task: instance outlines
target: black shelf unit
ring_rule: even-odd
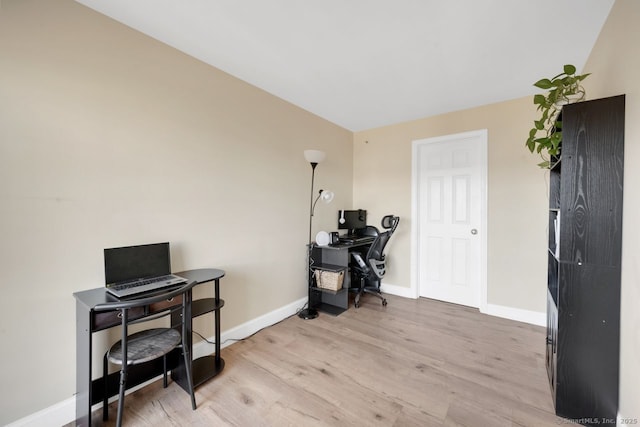
[[[620,299],[623,181],[625,95],[567,105],[563,108],[561,121],[563,133],[562,156],[550,170],[547,311],[546,366],[557,415],[574,420],[585,425],[615,423],[618,407]]]
[[[351,271],[350,267],[351,259],[351,252],[356,251],[365,252],[373,241],[366,241],[355,243],[342,243],[334,245],[324,246],[312,245],[309,258],[309,266],[308,270],[309,280],[309,307],[325,313],[336,316],[347,310],[349,305],[349,288],[351,284]],[[337,272],[344,271],[342,288],[336,291],[320,288],[316,286],[314,274],[314,270],[324,270]]]
[[[347,279],[348,265],[348,257],[346,265],[341,259],[343,254],[336,252],[328,252],[328,249],[313,245],[309,267],[310,282],[311,286],[310,291],[310,306],[319,311],[335,316],[339,315],[348,309],[348,292],[349,280]],[[315,278],[315,270],[321,270],[335,272],[345,271],[342,287],[335,291],[318,287]],[[331,262],[340,262],[340,265]]]

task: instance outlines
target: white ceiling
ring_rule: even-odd
[[[76,0],[82,4],[347,129],[357,131],[521,97],[536,93],[532,83],[543,77],[551,77],[561,71],[564,64],[571,63],[582,69],[615,0],[101,0]]]

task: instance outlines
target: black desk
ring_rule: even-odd
[[[74,293],[76,302],[76,426],[91,426],[91,406],[103,400],[104,381],[108,382],[109,395],[116,395],[118,387],[118,372],[103,378],[92,380],[92,337],[94,332],[120,325],[121,321],[118,317],[118,312],[95,312],[94,307],[98,304],[112,301],[115,300],[103,287]],[[214,281],[214,291],[213,298],[206,298],[193,301],[191,305],[192,318],[211,312],[215,313],[215,354],[191,360],[194,388],[215,376],[224,369],[224,361],[220,355],[220,310],[224,305],[224,300],[219,298],[219,281],[226,273],[221,269],[198,269],[175,273],[190,281],[196,280],[197,286],[209,282]],[[163,373],[162,359],[131,367],[127,386],[134,387]],[[178,348],[168,356],[168,368],[171,369],[172,379],[184,389],[188,390],[183,358]],[[181,300],[168,300],[161,303],[134,309],[129,314],[131,318],[142,318],[165,311],[172,307],[181,304]],[[188,331],[192,331],[192,322],[188,321]],[[178,323],[172,319],[172,324]],[[181,313],[175,313],[178,317]]]
[[[309,292],[309,307],[333,315],[338,315],[348,309],[349,299],[348,289],[351,284],[351,276],[349,268],[352,258],[349,254],[353,251],[359,251],[366,252],[373,241],[373,239],[369,241],[352,243],[342,243],[335,245],[324,246],[312,245],[311,252],[309,270],[311,276],[315,270],[323,270],[336,272],[345,271],[342,288],[336,291],[320,288],[316,286],[311,286]],[[313,280],[309,282],[315,284]]]

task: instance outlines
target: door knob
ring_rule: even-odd
[[[471,229],[471,233],[472,235],[476,235],[478,231],[476,230],[478,229],[473,228],[475,229]]]

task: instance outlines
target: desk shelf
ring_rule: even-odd
[[[325,313],[335,316],[337,316],[347,310],[348,309],[344,308],[338,307],[332,304],[324,303],[320,303],[320,304],[316,306],[316,309]]]
[[[326,293],[332,295],[337,295],[348,292],[348,289],[343,287],[341,289],[335,290],[334,290],[323,288],[316,286],[312,286],[312,290],[315,291]]]
[[[346,268],[348,267],[339,265],[323,263],[319,263],[311,265],[310,264],[310,269],[313,270],[320,270],[336,272],[337,272],[348,269]]]
[[[204,298],[202,299],[194,300],[192,303],[192,318],[193,318],[212,312],[219,310],[225,305],[225,301],[220,298],[217,304],[215,298]]]
[[[208,356],[204,356],[194,360],[192,364],[192,370],[194,382],[194,388],[195,388],[221,373],[225,365],[224,359],[217,359],[214,354]]]

